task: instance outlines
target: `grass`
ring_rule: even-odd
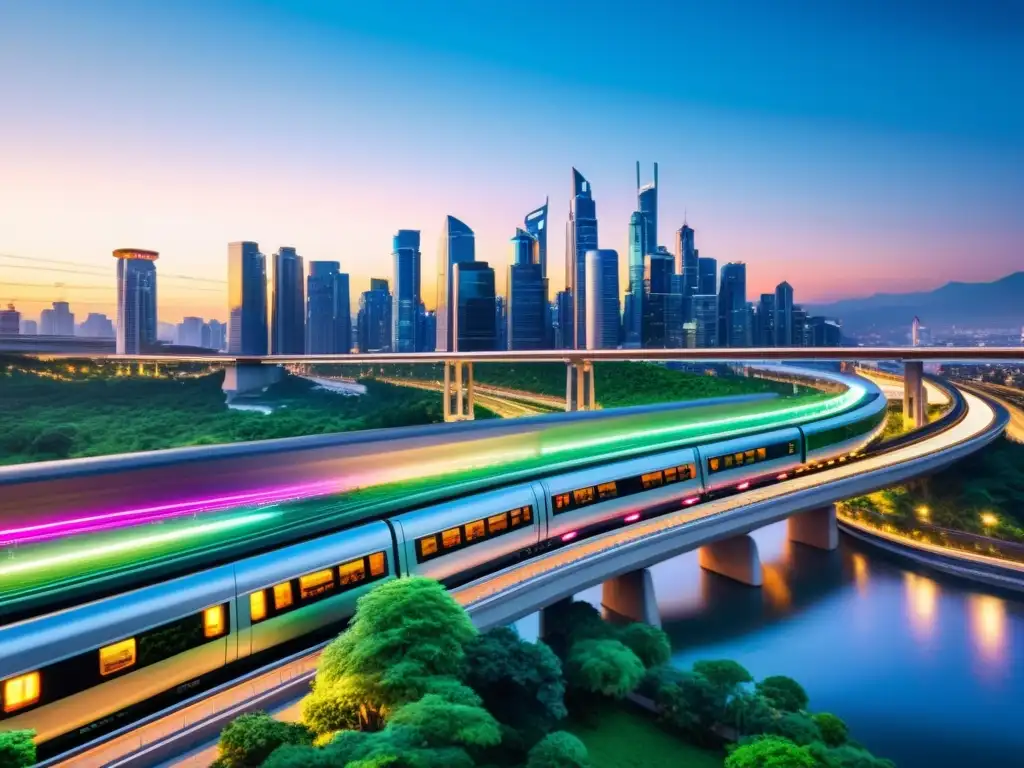
[[[718,752],[698,748],[666,732],[654,722],[653,717],[627,705],[609,710],[593,722],[570,721],[565,728],[582,740],[587,747],[593,768],[680,768],[722,768],[725,756]]]

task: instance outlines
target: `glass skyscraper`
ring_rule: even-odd
[[[775,316],[773,325],[774,341],[774,346],[785,347],[799,345],[802,341],[795,343],[793,329],[793,301],[794,297],[793,290],[789,283],[784,281],[776,287],[774,298],[774,310]]]
[[[454,263],[451,273],[453,289],[451,296],[454,323],[452,329],[452,335],[455,346],[451,351],[490,351],[495,349],[497,341],[494,270],[485,262],[466,261]]]
[[[613,349],[618,346],[621,321],[620,314],[618,256],[617,251],[609,249],[590,249],[585,254],[585,272],[587,303],[587,310],[585,322],[586,336],[586,349]]]
[[[696,327],[695,332],[695,347],[700,348],[714,348],[719,346],[718,337],[719,322],[718,311],[718,296],[714,294],[698,294],[692,297],[692,313]]]
[[[659,250],[645,255],[643,328],[642,335],[642,346],[646,348],[664,348],[669,346],[670,330],[670,322],[676,321],[672,293],[672,278],[674,274],[674,257],[666,251]]]
[[[440,238],[438,254],[437,307],[436,313],[437,333],[436,352],[456,351],[453,327],[455,323],[455,305],[453,299],[453,274],[455,264],[471,263],[475,261],[475,236],[473,230],[460,220],[448,215]]]
[[[531,234],[519,229],[511,240],[513,259],[508,271],[506,308],[507,314],[507,350],[531,350],[542,349],[547,346],[547,330],[548,298],[547,281],[543,276],[542,265],[530,257],[537,249],[537,241]]]
[[[266,260],[257,243],[245,241],[228,244],[228,309],[229,313],[228,344],[228,354],[261,356],[267,354],[268,338]]]
[[[292,247],[281,247],[272,257],[270,349],[271,354],[302,354],[305,349],[305,314],[303,260]]]
[[[769,347],[776,345],[776,334],[775,330],[776,314],[776,297],[774,293],[760,294],[756,317],[757,322],[754,342],[754,346]]]
[[[697,294],[706,295],[717,294],[717,263],[714,258],[706,257],[698,257],[698,285]]]
[[[357,319],[357,332],[359,353],[384,352],[391,352],[392,310],[392,300],[387,279],[371,278],[370,289],[361,294]]]
[[[546,280],[548,276],[547,267],[547,223],[549,202],[547,196],[544,205],[527,214],[524,222],[527,232],[533,236],[537,243],[536,257],[541,269],[542,275]]]
[[[658,163],[653,163],[653,182],[643,186],[640,183],[640,161],[636,162],[637,194],[637,211],[642,214],[646,222],[644,234],[643,255],[655,253],[657,249],[658,219]]]
[[[574,341],[573,348],[587,348],[587,305],[586,252],[598,248],[598,229],[596,215],[596,205],[593,199],[591,185],[576,168],[572,168],[572,195],[570,199],[569,216],[566,239],[566,290],[572,302],[573,311]]]
[[[675,254],[676,264],[676,273],[683,276],[683,294],[688,297],[700,293],[700,272],[699,261],[695,245],[695,231],[685,223],[676,233],[676,250]]]
[[[393,351],[398,352],[418,352],[417,333],[421,288],[421,269],[420,232],[416,230],[399,230],[393,238],[393,279],[394,283],[392,317],[392,329]]]
[[[643,321],[645,310],[644,304],[645,290],[644,286],[646,245],[647,240],[648,220],[643,212],[637,211],[631,215],[628,233],[628,283],[629,299],[624,320],[625,328],[624,345],[629,348],[638,348],[643,345]]]
[[[140,354],[157,341],[157,292],[155,263],[159,254],[154,251],[135,249],[119,249],[112,252],[117,261],[117,313],[116,346],[117,354]]]
[[[307,280],[306,351],[312,354],[347,354],[352,350],[349,275],[341,272],[339,263],[332,261],[310,261]]]
[[[721,272],[718,307],[719,315],[719,345],[727,347],[742,347],[748,345],[749,330],[749,311],[746,298],[746,273],[745,264],[741,262],[733,262],[723,265]]]

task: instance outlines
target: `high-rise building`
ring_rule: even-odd
[[[229,314],[227,351],[233,355],[246,355],[261,356],[267,354],[268,345],[267,289],[266,260],[256,242],[242,241],[228,244],[228,310]]]
[[[644,281],[648,220],[645,214],[638,210],[631,215],[628,232],[628,297],[624,319],[625,332],[624,337],[624,345],[628,348],[640,348],[643,344],[643,325],[645,313],[645,290]],[[638,186],[639,184],[639,163],[638,165]]]
[[[746,271],[745,264],[741,262],[732,262],[722,266],[719,290],[719,345],[727,347],[741,347],[749,345],[749,313],[746,296]]]
[[[699,260],[695,246],[695,231],[685,223],[676,233],[676,240],[675,265],[676,273],[683,276],[683,282],[684,296],[692,296],[701,292]]]
[[[914,348],[920,346],[920,330],[921,324],[918,316],[914,316],[911,327],[911,344]]]
[[[566,290],[570,297],[572,304],[574,342],[571,348],[587,349],[587,335],[586,252],[598,248],[598,224],[596,216],[596,207],[590,183],[576,168],[572,168],[572,194],[570,201],[566,240]]]
[[[438,253],[437,303],[437,335],[436,352],[455,351],[454,333],[455,307],[452,299],[453,285],[453,269],[455,264],[475,262],[475,236],[473,230],[460,220],[449,215],[446,219],[440,239]]]
[[[573,349],[575,345],[574,304],[570,291],[566,290],[557,292],[554,304],[553,315],[553,328],[554,346],[558,349]]]
[[[420,323],[418,327],[418,332],[419,336],[418,340],[417,351],[422,352],[433,352],[435,348],[437,335],[436,330],[436,315],[434,311],[427,312],[422,302],[420,303]]]
[[[756,317],[756,329],[754,346],[765,347],[776,346],[776,293],[765,293],[760,295]]]
[[[717,264],[716,259],[709,257],[698,257],[698,288],[696,293],[706,295],[717,294]]]
[[[794,295],[793,290],[789,283],[784,281],[776,287],[774,301],[775,318],[774,323],[774,346],[785,347],[794,346],[793,323],[793,303]]]
[[[394,287],[392,317],[393,327],[392,331],[393,347],[396,352],[415,352],[417,348],[417,326],[421,301],[421,269],[420,230],[400,230],[394,235],[392,253],[394,265],[393,273]]]
[[[20,329],[21,335],[38,335],[38,325],[37,321],[26,319],[22,319]]]
[[[21,314],[16,309],[14,304],[8,304],[6,309],[0,310],[0,335],[21,335]]]
[[[387,279],[371,278],[370,289],[361,294],[357,319],[357,333],[359,353],[368,353],[387,352],[391,350],[392,315],[392,300]]]
[[[507,350],[534,350],[546,348],[548,342],[548,288],[541,264],[530,257],[538,248],[537,240],[529,233],[519,229],[511,240],[513,261],[508,270],[506,307],[507,311]]]
[[[272,271],[270,305],[270,354],[302,354],[305,350],[305,324],[304,275],[303,260],[292,247],[282,247],[271,257]]]
[[[841,346],[842,338],[841,327],[838,321],[819,316],[807,317],[805,345],[816,347],[836,347]]]
[[[452,270],[452,313],[453,319],[452,336],[454,344],[452,351],[492,351],[497,346],[495,287],[494,272],[486,262],[465,261],[454,263]]]
[[[672,278],[674,274],[674,257],[664,249],[645,255],[644,290],[644,306],[642,340],[642,346],[646,348],[664,348],[669,346],[669,332],[671,301]]]
[[[585,270],[587,305],[587,312],[585,320],[586,336],[586,349],[613,349],[618,346],[621,320],[620,314],[618,253],[613,249],[590,249],[585,254]]]
[[[653,163],[653,181],[641,187],[640,178],[640,161],[636,162],[637,192],[637,211],[645,218],[644,241],[643,255],[653,253],[657,251],[658,219],[658,163]]]
[[[546,280],[548,276],[547,267],[547,223],[549,202],[547,196],[544,205],[527,214],[524,222],[527,232],[533,236],[537,243],[536,258],[541,268],[542,277]]]
[[[498,351],[504,351],[508,349],[508,312],[507,301],[505,297],[495,295],[495,345],[494,349]]]
[[[84,337],[95,338],[116,338],[116,333],[114,324],[112,320],[102,313],[89,313],[86,319],[80,326],[80,335]]]
[[[698,294],[691,297],[693,320],[695,327],[695,347],[700,348],[714,348],[719,346],[718,337],[719,324],[718,299],[717,294]]]
[[[58,301],[52,303],[52,308],[41,310],[40,335],[75,336],[75,315],[71,312],[68,302]]]
[[[808,317],[807,312],[797,305],[793,305],[793,346],[808,346],[807,329]]]
[[[157,287],[155,262],[158,257],[158,252],[139,249],[118,249],[112,253],[117,262],[117,311],[116,350],[118,354],[139,354],[157,342]]]
[[[212,319],[204,324],[202,346],[206,348],[218,351],[225,351],[227,344],[227,325],[215,319]]]
[[[351,319],[349,275],[341,272],[339,263],[334,261],[310,261],[307,282],[306,332],[306,352],[312,354],[346,354],[352,351],[352,323]]]
[[[181,346],[198,347],[203,347],[203,334],[204,322],[202,318],[192,316],[190,317],[184,317],[182,322],[177,327],[176,344]]]

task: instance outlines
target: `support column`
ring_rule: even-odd
[[[787,524],[789,540],[827,551],[835,550],[838,546],[839,538],[835,505],[831,504],[825,507],[789,517]]]
[[[645,623],[660,628],[661,624],[652,577],[649,569],[645,568],[623,574],[605,581],[602,586],[602,605],[606,612],[621,617],[637,622]]]
[[[445,361],[444,390],[444,418],[446,422],[466,420],[473,420],[474,389],[472,363],[465,363],[461,361]]]
[[[451,406],[452,402],[451,383],[451,364],[448,360],[443,362],[444,370],[443,409],[443,417],[445,422],[451,421]]]
[[[222,389],[230,400],[237,395],[260,392],[281,379],[282,367],[278,365],[245,362],[241,363],[232,362],[225,365],[225,376]]]
[[[926,425],[926,408],[927,404],[926,393],[923,383],[923,361],[904,361],[904,389],[903,410],[904,420],[910,422],[915,429]]]
[[[563,614],[568,603],[572,603],[572,596],[558,601],[549,606],[542,608],[540,612],[539,628],[538,639],[545,641],[553,634],[564,633],[564,627],[560,625],[558,617]]]
[[[474,397],[474,387],[473,366],[472,362],[462,363],[464,367],[466,386],[466,397],[464,417],[467,420],[475,420]]]
[[[567,360],[566,396],[566,412],[594,410],[596,406],[596,393],[593,362],[585,360]]]
[[[756,542],[746,534],[714,542],[699,549],[699,563],[702,568],[750,586],[760,587],[763,582],[762,569]]]

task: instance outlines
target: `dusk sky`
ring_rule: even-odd
[[[935,287],[949,280],[990,280],[1024,267],[1024,10],[1015,2],[715,2],[434,0],[208,2],[196,0],[0,1],[0,255],[0,302],[14,301],[31,318],[60,291],[78,313],[114,310],[114,248],[137,247],[160,251],[160,320],[177,322],[183,314],[226,317],[224,285],[184,280],[171,275],[225,280],[228,241],[256,240],[266,254],[291,244],[308,260],[338,260],[352,276],[353,302],[371,275],[391,278],[391,237],[398,228],[422,229],[424,301],[434,306],[437,241],[445,214],[457,215],[477,232],[477,258],[494,266],[503,292],[512,236],[526,213],[550,197],[549,270],[553,293],[564,285],[564,236],[572,165],[593,182],[602,247],[617,249],[625,271],[627,224],[635,203],[635,160],[660,165],[659,241],[674,249],[674,233],[687,217],[702,255],[748,264],[750,298],[785,279],[794,285],[798,302]],[[80,267],[33,262],[25,258],[73,262]]]

